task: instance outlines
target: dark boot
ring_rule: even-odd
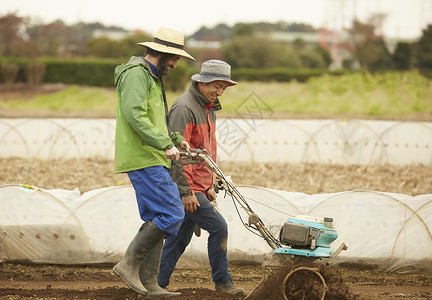
[[[216,282],[215,285],[215,290],[221,292],[223,292],[228,294],[235,295],[244,294],[244,289],[235,287],[233,282],[231,278],[228,282],[224,283],[220,282]]]
[[[153,250],[149,252],[140,266],[139,274],[140,276],[141,282],[148,292],[144,298],[152,298],[165,297],[178,296],[182,294],[179,292],[170,292],[162,288],[158,284],[157,279],[159,272],[160,267],[161,257],[163,246],[163,238],[156,246]]]
[[[164,239],[166,233],[162,231],[150,220],[142,225],[137,234],[128,247],[122,260],[113,267],[114,272],[120,276],[130,288],[140,294],[145,295],[147,294],[147,289],[142,285],[139,274],[139,265],[143,262],[145,257],[158,243]]]

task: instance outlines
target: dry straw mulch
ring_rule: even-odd
[[[251,185],[289,191],[302,192],[310,194],[339,192],[351,190],[370,190],[415,195],[432,193],[432,167],[419,165],[415,166],[376,165],[369,166],[363,165],[302,164],[274,163],[233,163],[223,162],[218,165],[226,175],[230,175],[235,185]],[[97,159],[56,159],[48,160],[15,158],[11,158],[0,158],[0,185],[13,184],[27,184],[48,189],[73,189],[77,187],[82,192],[109,186],[130,184],[127,174],[113,174],[113,160]]]

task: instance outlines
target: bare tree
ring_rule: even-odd
[[[0,17],[0,53],[4,56],[17,56],[20,51],[20,47],[22,47],[24,43],[23,34],[23,26],[25,25],[26,19],[18,16],[14,13],[10,13]]]
[[[378,14],[370,17],[366,23],[363,23],[356,19],[353,22],[351,28],[347,29],[347,33],[349,34],[349,48],[355,60],[357,60],[361,67],[368,69],[383,69],[391,67],[391,56],[384,41],[381,29],[381,25],[385,17],[383,14]]]

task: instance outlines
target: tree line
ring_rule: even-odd
[[[107,58],[125,60],[132,55],[143,55],[144,49],[136,46],[137,42],[151,40],[153,35],[140,31],[130,33],[121,27],[107,26],[100,23],[78,23],[68,26],[61,19],[48,24],[34,23],[30,18],[18,16],[15,12],[0,16],[0,57],[19,57],[36,58],[40,57],[69,58]],[[187,48],[197,59],[197,64],[212,57],[228,61],[235,68],[247,68],[264,69],[281,67],[291,69],[327,69],[334,63],[329,47],[319,43],[312,46],[306,44],[304,40],[298,39],[289,43],[272,39],[266,33],[274,31],[299,32],[317,32],[318,30],[307,24],[295,23],[238,23],[231,27],[224,24],[218,24],[212,28],[202,27],[189,38],[201,40],[216,40],[220,42],[220,48]],[[367,70],[389,70],[393,69],[404,70],[413,68],[432,69],[432,24],[425,28],[419,40],[413,43],[399,42],[391,54],[383,37],[378,33],[380,16],[373,16],[366,23],[355,19],[351,26],[344,33],[345,38],[336,45],[346,54],[341,67],[350,69],[356,67]],[[122,33],[124,37],[120,39],[113,39],[105,36],[95,37],[93,33],[97,30]]]

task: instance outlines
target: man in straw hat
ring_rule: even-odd
[[[161,253],[165,236],[169,235],[176,236],[184,217],[184,211],[181,199],[176,185],[172,180],[169,173],[171,159],[179,159],[179,151],[175,146],[181,146],[189,151],[189,145],[178,132],[169,132],[167,118],[168,112],[162,78],[171,68],[175,68],[179,59],[183,57],[193,60],[193,57],[184,51],[184,35],[172,29],[160,28],[157,32],[152,42],[137,43],[147,49],[145,57],[132,57],[127,64],[116,67],[114,76],[117,89],[117,108],[115,146],[115,173],[127,173],[135,191],[140,216],[144,223],[128,247],[123,258],[113,269],[126,283],[130,287],[141,295],[148,297],[163,297],[179,295],[181,293],[172,293],[160,287],[157,283]]]
[[[177,184],[182,199],[186,214],[177,236],[172,235],[167,238],[163,249],[160,272],[158,278],[159,285],[164,288],[168,286],[170,277],[178,260],[189,243],[193,234],[196,225],[209,232],[208,243],[208,254],[216,290],[232,294],[244,294],[244,289],[234,287],[231,275],[228,270],[227,247],[228,230],[226,221],[220,213],[213,208],[212,201],[217,200],[213,186],[213,174],[209,169],[200,164],[190,165],[184,165],[179,161],[175,161],[171,169],[171,176]],[[209,60],[202,64],[200,73],[192,76],[192,81],[187,91],[174,102],[169,114],[170,128],[180,132],[192,148],[206,149],[208,155],[216,162],[216,136],[215,132],[216,116],[215,112],[221,109],[218,97],[222,96],[226,88],[237,84],[230,76],[231,66],[225,62],[218,60]]]

